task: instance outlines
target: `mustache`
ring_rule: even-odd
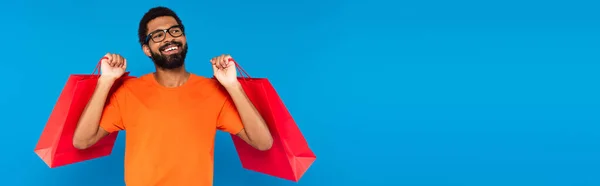
[[[165,49],[170,45],[174,45],[178,47],[181,47],[182,45],[182,43],[177,41],[172,41],[170,42],[169,42],[160,47],[159,50],[161,51]]]

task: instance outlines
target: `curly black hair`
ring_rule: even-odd
[[[147,24],[154,19],[158,17],[167,16],[173,17],[179,25],[183,27],[182,21],[180,19],[174,11],[168,8],[162,6],[158,6],[158,7],[151,8],[148,12],[146,12],[140,21],[139,26],[138,32],[139,42],[142,46],[146,44],[146,40],[148,29]]]

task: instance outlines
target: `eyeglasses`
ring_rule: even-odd
[[[166,33],[168,33],[173,37],[179,37],[183,35],[184,31],[183,26],[177,25],[176,25],[166,29],[162,30],[158,30],[154,31],[147,35],[145,43],[148,44],[148,43],[150,39],[154,42],[157,43],[163,41],[166,37]]]

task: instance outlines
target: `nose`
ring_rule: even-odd
[[[172,43],[173,39],[174,38],[165,38],[162,42],[162,44]]]
[[[162,41],[165,43],[170,42],[174,40],[174,39],[173,35],[172,37],[170,33],[165,33],[165,39]]]
[[[172,38],[165,38],[162,43],[164,44],[171,43],[175,40]]]

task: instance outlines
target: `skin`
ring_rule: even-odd
[[[236,135],[258,150],[267,150],[272,147],[273,139],[264,120],[250,101],[237,80],[237,75],[234,62],[230,62],[231,56],[227,55],[221,55],[215,57],[210,60],[215,77],[226,90],[229,94],[238,111],[244,127],[244,129]],[[101,61],[101,74],[96,89],[81,116],[73,138],[73,146],[79,149],[85,149],[91,146],[103,138],[109,133],[99,126],[101,116],[109,91],[116,80],[124,74],[127,66],[127,60],[118,54],[111,54],[109,53],[105,55],[108,59]],[[167,70],[156,67],[155,79],[160,84],[166,87],[175,87],[183,85],[190,75],[183,64],[181,67]],[[178,41],[185,45],[187,44],[185,35],[178,37],[173,37],[168,34],[162,42],[156,43],[152,41],[142,47],[143,52],[150,57],[151,55],[150,51],[156,53],[160,53],[159,48],[169,41]],[[161,29],[166,29],[178,23],[174,18],[165,16],[156,18],[147,24],[148,30],[147,34],[153,31]]]

